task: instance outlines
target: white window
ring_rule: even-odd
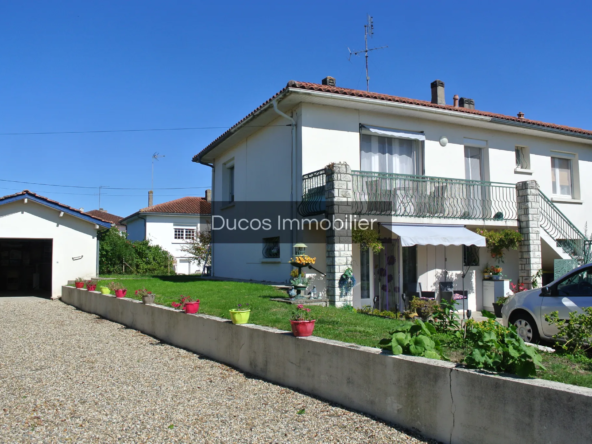
[[[468,180],[472,180],[481,181],[482,179],[483,168],[482,149],[475,147],[465,146],[465,178]]]
[[[235,201],[235,173],[234,162],[224,164],[223,175],[223,197],[224,201],[230,203]]]
[[[573,177],[572,166],[572,160],[567,158],[551,157],[552,175],[552,192],[556,195],[572,197],[573,182],[572,177]]]
[[[418,175],[422,173],[421,162],[421,141],[412,139],[376,136],[361,133],[361,169],[365,171],[411,175]]]
[[[192,228],[191,229],[183,228],[174,228],[174,239],[177,240],[194,240],[195,238],[195,232],[196,230]]]
[[[518,170],[530,170],[530,155],[528,147],[520,146],[515,146],[515,155],[516,163],[515,168]]]

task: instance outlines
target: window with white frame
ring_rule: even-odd
[[[551,157],[552,177],[552,191],[554,195],[572,197],[573,195],[573,168],[571,159],[558,157]]]
[[[519,170],[530,170],[530,157],[529,148],[524,146],[515,146],[515,159],[516,161],[515,168]]]
[[[426,137],[421,133],[415,133],[398,130],[392,130],[362,125],[361,130],[361,169],[365,171],[411,175],[418,175],[422,174],[422,143]]]
[[[224,201],[231,203],[235,201],[235,186],[234,188],[235,180],[235,171],[234,162],[231,162],[224,165],[223,174],[223,197]]]
[[[197,231],[193,228],[174,228],[174,239],[177,240],[194,240],[195,238],[195,231]]]

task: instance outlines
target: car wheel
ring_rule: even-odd
[[[517,328],[517,333],[525,342],[532,343],[538,342],[540,338],[538,330],[535,321],[528,313],[520,312],[512,315],[512,324]]]

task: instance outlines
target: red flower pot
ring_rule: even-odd
[[[75,282],[75,287],[79,289],[84,287],[84,282]]]
[[[196,314],[199,310],[199,308],[200,300],[193,302],[186,302],[183,307],[184,311],[188,314]]]
[[[90,291],[95,291],[97,286],[96,284],[92,285],[87,285],[87,290]]]
[[[304,337],[311,336],[313,332],[315,325],[315,320],[307,321],[297,321],[291,320],[291,326],[293,335],[297,337]]]
[[[115,290],[115,296],[118,298],[124,298],[126,295],[127,290],[125,289],[121,290]]]

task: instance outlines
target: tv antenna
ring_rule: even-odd
[[[165,157],[164,155],[160,155],[158,152],[155,152],[152,157],[152,172],[151,187],[151,191],[153,191],[154,177],[154,163],[155,159],[157,162],[159,158]]]
[[[353,51],[348,47],[349,55],[350,53],[348,60],[351,61],[351,57],[359,55],[363,53],[365,54],[366,70],[366,75],[367,91],[369,91],[369,79],[370,81],[369,72],[368,62],[369,52],[371,51],[388,48],[388,46],[377,47],[368,49],[368,36],[373,37],[374,33],[373,17],[368,15],[367,18],[367,22],[364,26],[365,49],[358,51]]]

